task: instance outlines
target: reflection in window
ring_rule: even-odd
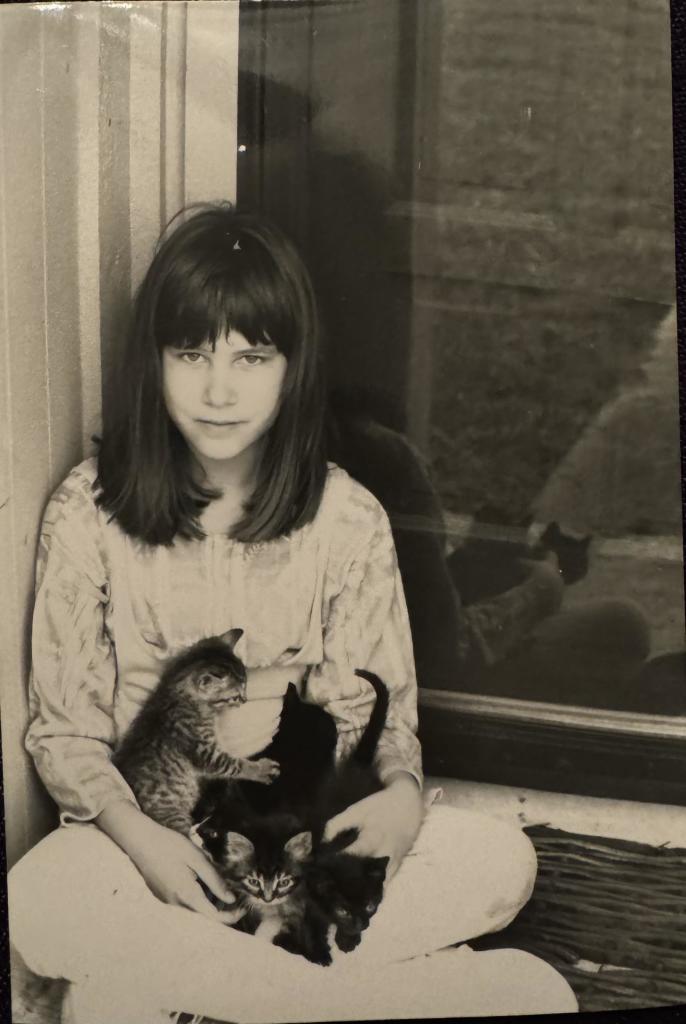
[[[242,6],[239,98],[239,202],[260,206],[296,238],[312,269],[327,331],[332,392],[331,455],[378,496],[391,517],[411,617],[420,686],[665,714],[686,714],[673,225],[669,9],[663,0],[611,3],[522,0],[505,6],[495,0],[371,0],[331,3]]]

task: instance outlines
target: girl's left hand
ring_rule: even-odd
[[[417,836],[423,815],[423,804],[420,790],[414,778],[406,772],[399,772],[390,778],[384,789],[365,798],[347,808],[327,822],[323,838],[329,840],[342,831],[349,828],[358,828],[359,836],[345,851],[362,856],[390,857],[385,878],[392,877]]]

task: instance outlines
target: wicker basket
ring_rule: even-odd
[[[539,868],[532,900],[505,931],[470,943],[474,948],[517,947],[544,958],[564,975],[578,996],[581,1010],[609,1010],[661,1006],[686,1002],[686,850],[645,845],[628,841],[571,834],[539,825],[525,829],[537,849]]]

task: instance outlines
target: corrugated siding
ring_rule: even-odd
[[[47,498],[66,472],[92,450],[90,439],[99,422],[102,374],[125,319],[129,299],[145,268],[161,226],[186,200],[235,197],[235,178],[238,2],[211,2],[121,5],[76,4],[51,8],[14,5],[0,15],[0,367],[0,566],[0,691],[8,858],[10,866],[49,826],[52,812],[23,750],[34,559],[40,517]]]

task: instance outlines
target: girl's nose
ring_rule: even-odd
[[[224,369],[211,368],[206,379],[203,399],[209,405],[220,407],[227,405],[233,405],[237,400],[237,392],[231,375]]]

